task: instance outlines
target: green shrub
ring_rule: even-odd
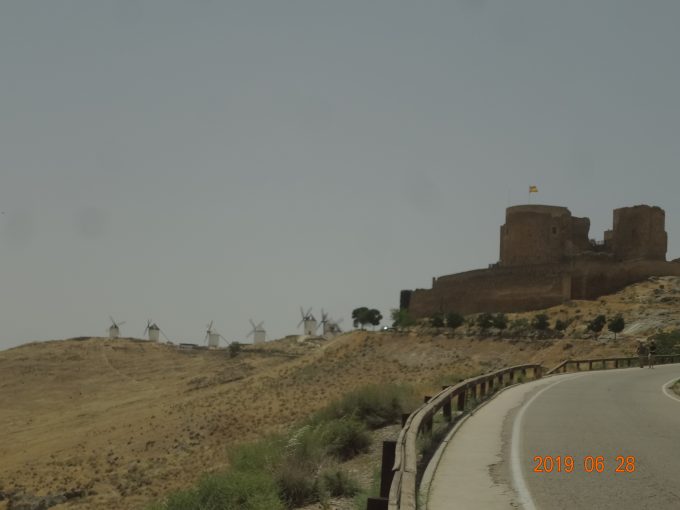
[[[321,472],[320,479],[321,487],[332,497],[351,497],[356,495],[360,490],[359,484],[344,471],[339,469],[332,469]]]
[[[508,325],[508,323],[507,316],[503,313],[499,313],[495,315],[494,314],[492,321],[492,323],[493,327],[498,329],[502,331],[506,329]]]
[[[447,327],[454,329],[454,330],[461,326],[465,321],[463,316],[455,312],[449,312],[446,316],[446,323]]]
[[[537,314],[534,318],[532,322],[532,326],[537,330],[542,331],[549,329],[549,317],[545,314]]]
[[[243,471],[263,471],[272,472],[274,468],[280,461],[283,455],[285,442],[284,438],[277,436],[270,436],[256,442],[242,444],[235,446],[229,450],[228,455],[232,469]]]
[[[333,402],[314,417],[313,421],[327,421],[344,418],[353,417],[372,429],[399,422],[402,413],[406,412],[417,406],[418,400],[412,388],[406,385],[388,384],[366,386],[349,393],[339,400]]]
[[[559,319],[557,319],[554,327],[556,331],[563,331],[568,327],[568,323],[567,321],[563,321]]]
[[[680,354],[680,330],[675,330],[671,332],[664,332],[655,334],[653,337],[657,346],[657,354],[660,355]]]
[[[436,313],[431,319],[431,325],[434,327],[440,328],[445,326],[444,315],[440,313]]]
[[[287,461],[282,464],[276,475],[276,483],[278,487],[280,499],[284,501],[289,508],[296,508],[317,501],[320,496],[319,486],[314,471],[310,471],[309,466],[300,465],[293,461]]]
[[[510,330],[511,334],[519,335],[522,334],[526,334],[530,328],[529,321],[525,318],[514,319],[510,324]]]
[[[343,461],[352,458],[358,454],[368,451],[371,443],[371,437],[367,431],[365,425],[355,419],[342,419],[329,422],[326,426],[326,432],[327,450],[329,454],[338,459]]]
[[[271,475],[266,473],[244,472],[232,470],[227,473],[206,476],[201,479],[195,489],[187,491],[182,491],[172,494],[163,502],[154,508],[165,510],[283,510],[284,506],[279,498],[277,485]]]
[[[481,329],[485,330],[489,328],[493,325],[493,315],[489,313],[482,313],[477,316],[476,321],[477,326]]]

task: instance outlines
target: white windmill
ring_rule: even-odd
[[[159,341],[159,336],[162,332],[159,326],[155,323],[150,320],[147,320],[147,324],[143,334],[143,336],[148,333],[148,340],[156,342]],[[167,338],[163,332],[163,336],[167,339]]]
[[[109,338],[114,339],[119,337],[120,333],[120,326],[126,323],[125,322],[125,321],[117,323],[112,316],[109,316],[110,319],[112,324],[111,325],[108,330],[109,334]]]
[[[301,306],[300,308],[301,316],[301,320],[296,327],[303,325],[303,334],[307,336],[311,336],[315,335],[318,327],[316,318],[312,315],[312,308],[309,308],[306,314]]]
[[[330,337],[342,333],[339,325],[342,321],[342,318],[338,321],[333,320],[323,309],[321,311],[322,315],[321,324],[323,328],[323,337]]]
[[[211,321],[207,328],[206,334],[204,339],[204,343],[207,342],[209,348],[219,348],[219,342],[220,338],[226,340],[223,336],[213,329],[213,321]]]
[[[252,319],[250,319],[250,323],[253,328],[247,336],[248,337],[252,336],[254,344],[264,343],[266,340],[266,332],[263,327],[264,321],[262,321],[256,325]]]

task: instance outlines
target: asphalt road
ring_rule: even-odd
[[[638,368],[592,372],[553,377],[506,390],[465,422],[446,446],[433,478],[428,499],[428,510],[519,508],[527,510],[596,509],[680,509],[680,398],[673,398],[662,387],[670,381],[680,379],[680,365],[667,365],[649,369]],[[534,468],[543,468],[543,472],[535,472]]]

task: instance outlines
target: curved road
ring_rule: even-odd
[[[650,370],[637,368],[581,373],[552,377],[511,388],[500,394],[463,423],[444,449],[429,489],[428,510],[523,508],[527,510],[596,509],[680,509],[680,398],[663,389],[666,383],[680,378],[680,365],[664,365]],[[535,472],[538,462],[536,456],[553,458],[542,465],[544,472]]]

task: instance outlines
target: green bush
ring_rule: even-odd
[[[327,423],[326,427],[326,440],[328,453],[334,457],[342,461],[352,458],[358,454],[368,451],[371,443],[371,437],[363,424],[355,419],[342,419]]]
[[[657,346],[657,354],[661,355],[680,354],[680,330],[675,330],[671,332],[656,333],[653,337]]]
[[[440,328],[445,326],[445,322],[443,314],[439,313],[436,313],[431,319],[431,325],[434,327]]]
[[[447,327],[454,329],[454,330],[461,326],[465,321],[463,316],[455,312],[449,312],[446,316],[446,323]]]
[[[549,317],[545,314],[537,314],[534,318],[532,322],[532,326],[537,330],[542,331],[549,329]]]
[[[193,490],[177,492],[171,495],[162,503],[151,508],[161,510],[283,510],[284,506],[279,498],[277,485],[271,475],[266,473],[246,472],[232,470],[226,473],[206,476],[200,480],[197,487]]]
[[[568,327],[568,323],[567,321],[563,321],[559,319],[557,319],[554,327],[556,331],[563,331]]]
[[[279,464],[284,453],[285,439],[278,436],[270,436],[256,442],[241,444],[233,447],[228,452],[231,468],[236,470],[245,471],[263,471],[272,472],[275,466]]]
[[[319,485],[315,475],[315,469],[310,465],[304,462],[300,463],[295,459],[287,459],[280,466],[276,474],[276,483],[278,487],[280,499],[284,501],[289,508],[296,508],[317,501],[320,497]]]
[[[314,421],[327,421],[344,418],[353,417],[372,429],[399,422],[402,413],[411,411],[417,404],[418,400],[412,388],[406,385],[388,384],[369,385],[346,394],[343,398],[332,403],[315,416]]]
[[[479,328],[483,330],[489,329],[493,324],[493,315],[489,313],[480,313],[476,319],[476,323]]]
[[[603,328],[607,321],[605,315],[599,315],[589,322],[587,329],[593,332],[599,333]]]
[[[492,323],[493,327],[498,329],[502,331],[506,329],[508,325],[508,323],[507,316],[503,313],[499,313],[495,315],[494,314],[492,321]]]
[[[339,469],[332,469],[321,472],[320,479],[321,487],[332,497],[352,497],[359,493],[360,489],[359,484],[344,471]]]
[[[510,330],[511,334],[519,335],[527,333],[530,327],[529,321],[525,318],[514,319],[510,324]]]

